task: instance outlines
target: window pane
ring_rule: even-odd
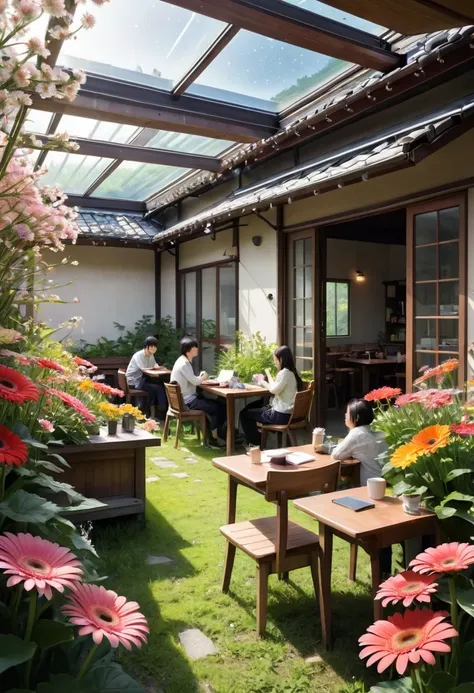
[[[415,316],[421,316],[425,315],[429,316],[433,316],[437,315],[436,296],[436,283],[430,284],[419,284],[415,286]]]
[[[420,374],[420,369],[426,366],[430,368],[434,367],[436,364],[437,355],[433,354],[429,354],[417,353],[415,360],[416,370],[414,376],[416,379]]]
[[[151,195],[160,191],[191,170],[184,168],[151,164],[144,164],[136,162],[124,161],[94,192],[94,196],[118,199],[144,200]]]
[[[305,303],[305,325],[308,326],[312,326],[313,322],[313,304],[312,299],[306,299],[304,303]]]
[[[304,301],[305,300],[301,299],[295,301],[295,325],[298,326],[304,326],[305,322],[304,317]]]
[[[458,319],[446,319],[439,321],[439,347],[440,351],[453,351],[457,352],[459,348],[458,329]]]
[[[234,342],[237,327],[236,316],[236,297],[235,274],[235,266],[222,267],[219,269],[220,297],[220,341],[230,345]]]
[[[304,274],[305,270],[302,268],[297,268],[295,271],[295,298],[304,298]]]
[[[305,297],[307,298],[311,298],[312,296],[312,268],[310,267],[306,267],[304,271],[305,271]]]
[[[303,328],[295,328],[295,356],[304,356],[304,332],[305,332]]]
[[[206,372],[211,373],[214,369],[216,342],[216,308],[217,304],[216,275],[216,267],[202,269],[201,280],[201,346],[200,350],[202,367]]]
[[[165,131],[157,131],[150,141],[146,143],[146,147],[198,154],[209,156],[217,156],[226,150],[235,143],[229,141],[182,133]]]
[[[420,319],[415,320],[415,338],[416,350],[436,350],[437,347],[436,342],[436,320]]]
[[[459,282],[454,281],[452,282],[443,282],[439,284],[440,315],[459,315]]]
[[[437,242],[437,211],[420,214],[415,216],[415,245],[422,245]]]
[[[331,337],[336,335],[336,311],[335,307],[336,299],[335,282],[327,282],[326,287],[326,334]]]
[[[196,272],[188,272],[183,275],[184,279],[184,299],[185,303],[184,324],[184,329],[194,334],[196,333],[196,323],[197,319],[196,314]]]
[[[350,63],[244,30],[241,30],[204,71],[187,91],[198,95],[266,110],[279,111],[312,91],[349,67]]]
[[[294,242],[294,265],[299,266],[304,264],[304,240],[298,240]]]
[[[384,27],[341,10],[332,7],[316,0],[285,0],[290,4],[298,6],[306,10],[337,21],[362,30],[375,35],[379,35],[386,30]]]
[[[337,283],[337,303],[336,307],[337,317],[337,335],[346,336],[349,332],[349,320],[348,313],[349,289],[347,283]]]
[[[440,279],[455,278],[459,276],[459,243],[456,242],[445,244],[439,246],[439,265]]]
[[[433,280],[437,280],[437,246],[429,246],[416,249],[415,264],[415,279],[418,281]]]
[[[304,240],[304,254],[305,252],[304,260],[304,264],[307,265],[312,266],[312,238],[308,238]]]
[[[113,3],[103,5],[97,13],[97,23],[93,31],[81,31],[75,36],[75,40],[65,41],[57,64],[74,67],[82,65],[91,72],[115,76],[128,81],[144,83],[162,89],[170,90],[174,82],[180,79],[210,45],[225,27],[225,23],[158,0],[141,0],[134,2],[127,0],[114,0]]]
[[[47,130],[49,124],[52,118],[52,113],[48,112],[31,109],[28,113],[27,118],[25,121],[23,128],[25,132],[31,132],[39,134],[45,134]]]
[[[95,120],[95,119],[81,117],[69,115],[64,115],[61,119],[59,127],[60,132],[64,130],[68,132],[72,139],[79,137],[87,139],[98,140],[120,143],[129,143],[142,129],[134,126]]]
[[[446,241],[459,238],[459,206],[446,209],[440,210],[439,215],[439,241]]]
[[[311,328],[309,329],[305,329],[304,342],[304,356],[312,359],[313,353],[313,332]]]
[[[90,156],[84,156],[77,154],[69,154],[57,152],[49,152],[46,158],[46,163],[47,172],[41,179],[41,185],[57,186],[66,193],[75,194],[84,194],[89,187],[112,162],[114,160]]]

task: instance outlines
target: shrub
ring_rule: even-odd
[[[221,352],[217,358],[217,365],[218,369],[234,370],[242,382],[251,382],[252,376],[257,373],[264,373],[266,368],[274,370],[273,353],[278,346],[275,344],[267,344],[265,338],[258,332],[248,338],[239,331],[236,335],[236,342],[229,350]]]

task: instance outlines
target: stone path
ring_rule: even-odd
[[[161,479],[157,476],[151,476],[146,478],[146,483],[152,483],[160,480]]]
[[[199,461],[196,458],[192,457],[187,457],[183,459],[190,464],[195,464]]]
[[[203,658],[209,655],[216,654],[217,650],[212,641],[203,633],[198,629],[187,629],[179,633],[179,638],[181,643],[185,650],[188,657],[193,660]]]
[[[168,468],[178,468],[178,465],[170,460],[164,458],[160,458],[156,460],[154,459],[152,460],[153,464],[159,468],[165,469]]]
[[[149,555],[146,560],[147,565],[158,565],[171,563],[174,561],[173,560],[165,556],[157,556]]]
[[[183,472],[179,473],[174,473],[170,475],[172,476],[181,479],[187,478],[190,476],[186,473]]]

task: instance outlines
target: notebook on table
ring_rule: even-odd
[[[339,498],[333,499],[332,498],[332,502],[352,510],[358,512],[376,507],[373,502],[360,499],[348,496]]]

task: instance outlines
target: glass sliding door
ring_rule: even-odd
[[[291,331],[290,339],[292,348],[295,358],[296,366],[299,371],[313,371],[314,359],[313,344],[313,239],[311,232],[310,237],[290,239],[290,279],[289,284],[290,290],[289,323]]]
[[[459,383],[464,382],[467,346],[466,341],[466,255],[465,200],[463,194],[454,197],[431,201],[408,208],[407,227],[408,231],[407,258],[408,291],[407,296],[407,385],[417,378],[422,367],[433,367],[451,358],[460,358]]]
[[[237,311],[237,267],[236,262],[220,264],[187,270],[181,272],[181,305],[180,326],[188,333],[195,335],[201,345],[198,361],[199,368],[205,370],[209,373],[214,373],[216,356],[222,349],[231,347],[235,340],[235,334],[238,328]]]

